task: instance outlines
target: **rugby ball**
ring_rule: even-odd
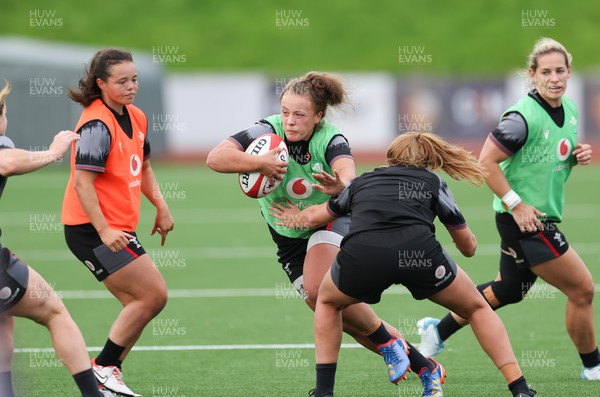
[[[246,172],[244,173],[239,173],[239,184],[242,190],[248,197],[255,198],[259,198],[264,197],[269,194],[277,188],[282,180],[275,180],[272,184],[269,178],[259,172]],[[260,136],[253,141],[248,147],[245,152],[254,155],[261,156],[278,147],[284,148],[278,155],[279,160],[288,162],[288,149],[283,139],[274,133],[268,133]]]

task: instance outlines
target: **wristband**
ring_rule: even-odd
[[[511,189],[511,190],[504,195],[501,200],[507,207],[511,210],[521,202],[521,199],[519,195]]]

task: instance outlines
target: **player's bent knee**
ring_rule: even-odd
[[[166,289],[158,288],[150,289],[146,292],[144,296],[140,297],[134,302],[139,302],[136,304],[140,304],[139,308],[144,314],[148,319],[152,319],[161,312],[166,305],[168,299]]]
[[[578,306],[590,306],[593,302],[595,291],[595,286],[591,280],[589,282],[583,283],[579,285],[574,289],[572,293],[568,294],[568,298]]]
[[[159,292],[153,297],[152,305],[153,309],[156,314],[160,313],[166,305],[168,300],[167,290],[164,290]]]
[[[464,319],[468,321],[473,315],[475,313],[481,310],[489,310],[490,306],[485,300],[478,299],[476,300],[472,300],[468,303],[464,303],[460,308],[455,308],[455,314]]]
[[[32,310],[30,312],[30,319],[42,325],[47,326],[53,320],[62,316],[69,316],[66,308],[61,300],[57,297],[50,299],[40,299],[36,300],[32,299],[31,301],[36,303]]]
[[[482,284],[477,286],[477,288],[484,298],[487,301],[491,308],[495,310],[506,305],[517,303],[523,300],[528,291],[531,286],[530,283],[523,284],[506,282],[507,281],[502,280]]]

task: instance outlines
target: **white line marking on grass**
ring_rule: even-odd
[[[288,349],[314,349],[314,344],[248,344],[244,345],[185,345],[179,346],[175,345],[171,346],[134,346],[132,350],[135,351],[195,351],[218,350],[265,350]],[[16,348],[13,353],[31,353],[54,352],[54,348]],[[350,343],[344,343],[340,346],[343,348],[362,348],[362,345]],[[88,352],[97,352],[102,350],[102,347],[88,347]]]
[[[170,247],[168,251],[177,251],[179,258],[184,258],[188,261],[199,259],[205,260],[216,259],[250,259],[271,258],[274,264],[276,260],[276,250],[275,246],[264,246],[246,247],[235,246],[231,247]],[[65,247],[64,249],[29,249],[15,250],[16,254],[27,263],[31,263],[35,267],[35,262],[60,261],[67,261],[72,262],[76,260],[69,250]],[[600,254],[600,243],[575,243],[569,242],[580,255],[591,255]],[[500,247],[499,243],[479,244],[476,255],[472,260],[484,256],[500,256]],[[461,256],[457,249],[450,242],[443,245],[451,255],[457,258]],[[160,255],[161,248],[148,248],[147,252],[151,257]]]
[[[168,295],[170,299],[177,298],[241,298],[264,297],[278,298],[278,290],[271,288],[256,288],[252,289],[168,289]],[[60,293],[63,300],[76,299],[113,299],[113,297],[107,290],[61,290]],[[387,295],[405,295],[410,292],[403,286],[392,286],[383,293]],[[540,281],[533,286],[531,290],[535,291],[543,289],[545,291],[559,291],[546,283]],[[600,284],[595,284],[595,291],[600,293]]]
[[[280,291],[273,288],[256,288],[252,289],[168,289],[168,295],[169,299],[178,298],[241,298],[266,297],[277,298]],[[107,290],[61,290],[60,293],[63,300],[76,299],[115,299]],[[386,294],[392,294],[401,295],[410,293],[404,286],[394,286],[385,291]]]
[[[178,224],[250,224],[264,225],[264,221],[258,206],[254,208],[213,208],[191,209],[175,209],[171,211]],[[2,217],[3,227],[29,227],[30,217],[35,214],[43,214],[54,215],[60,223],[60,211],[42,209],[33,211],[13,211],[4,213]],[[583,220],[600,219],[600,213],[598,204],[586,203],[566,205],[564,212],[564,219]],[[460,206],[468,221],[489,220],[492,225],[494,214],[490,205],[475,204]],[[154,216],[154,212],[142,210],[142,218]]]

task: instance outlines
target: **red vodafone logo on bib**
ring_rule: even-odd
[[[291,197],[295,199],[304,199],[309,197],[312,193],[313,189],[310,182],[303,178],[293,178],[287,183],[286,190],[287,194]]]
[[[559,141],[557,148],[557,156],[559,160],[564,161],[570,156],[572,150],[572,146],[569,140],[568,140],[564,138]]]
[[[142,164],[140,159],[138,155],[134,154],[133,154],[130,159],[130,171],[133,176],[136,176],[140,174]]]

